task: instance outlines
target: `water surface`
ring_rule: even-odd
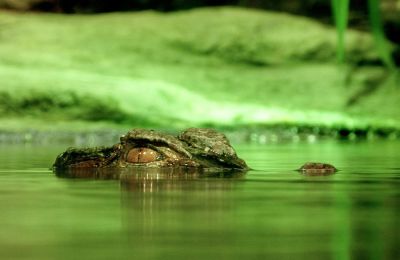
[[[66,145],[0,145],[0,221],[2,228],[0,235],[0,259],[144,259],[148,258],[213,259],[397,259],[400,254],[400,201],[400,141],[350,142],[327,142],[254,145],[236,145],[238,152],[254,170],[245,175],[232,178],[198,178],[187,176],[183,178],[165,178],[152,175],[114,180],[69,179],[56,177],[49,169],[56,155],[65,149]],[[340,171],[333,176],[308,177],[293,171],[307,161],[319,161],[333,163]]]

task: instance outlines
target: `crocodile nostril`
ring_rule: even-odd
[[[132,148],[128,153],[126,159],[127,162],[134,163],[148,163],[156,161],[160,157],[159,153],[149,148]]]

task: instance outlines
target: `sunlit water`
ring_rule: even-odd
[[[141,259],[152,258],[169,259],[342,259],[400,259],[400,142],[377,141],[373,142],[327,142],[287,144],[269,144],[261,146],[236,145],[238,152],[254,170],[241,177],[233,178],[210,178],[111,180],[91,180],[58,178],[48,169],[58,153],[64,150],[65,146],[0,145],[0,259]],[[319,161],[333,163],[340,171],[333,176],[315,177],[304,176],[294,170],[307,161]]]

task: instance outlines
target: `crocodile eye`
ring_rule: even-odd
[[[161,158],[161,155],[156,151],[152,149],[148,148],[132,148],[128,153],[126,159],[127,162],[132,163],[148,163],[156,161]]]

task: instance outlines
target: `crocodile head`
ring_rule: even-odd
[[[151,130],[135,129],[122,136],[119,143],[109,147],[81,148],[83,149],[71,148],[68,149],[57,157],[52,168],[57,172],[58,171],[75,169],[79,170],[89,169],[142,168],[178,168],[198,171],[198,170],[210,172],[215,171],[224,171],[228,170],[245,171],[249,169],[244,160],[240,159],[224,134],[211,129],[189,128],[177,136],[161,133]]]

